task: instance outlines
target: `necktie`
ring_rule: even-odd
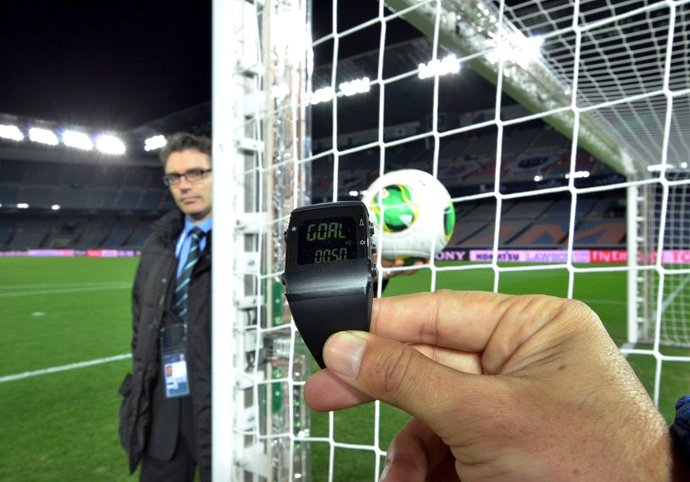
[[[187,321],[187,302],[189,285],[193,268],[200,256],[200,241],[204,234],[202,230],[198,228],[194,228],[190,231],[191,243],[188,257],[186,263],[177,279],[174,295],[172,310],[183,323],[186,329]]]

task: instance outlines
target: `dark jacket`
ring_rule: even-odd
[[[132,344],[133,370],[123,381],[120,391],[124,398],[121,406],[119,432],[121,443],[129,458],[130,473],[134,472],[144,452],[160,460],[168,460],[174,452],[179,420],[179,415],[151,411],[160,396],[156,382],[160,380],[159,334],[165,318],[170,315],[169,308],[177,261],[175,255],[176,242],[184,226],[184,218],[181,212],[171,212],[152,224],[152,233],[144,244],[132,292],[133,332]],[[196,452],[202,482],[211,480],[211,308],[211,239],[209,234],[205,248],[193,270],[188,296],[188,345],[187,350],[189,379],[196,437]]]

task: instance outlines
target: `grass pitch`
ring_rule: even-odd
[[[0,258],[0,338],[4,347],[0,352],[0,377],[109,357],[128,352],[131,333],[130,301],[131,285],[136,267],[137,259],[65,258]],[[0,442],[0,481],[112,481],[129,480],[124,453],[120,448],[117,433],[117,414],[120,401],[117,392],[120,382],[131,366],[130,359],[0,383],[0,419],[2,423]]]
[[[105,359],[128,353],[131,333],[130,290],[138,259],[68,258],[2,258],[0,264],[0,381],[14,375],[87,361]],[[129,481],[126,461],[117,436],[117,415],[120,401],[117,390],[123,377],[130,369],[130,359],[123,359],[97,365],[0,382],[0,419],[2,423],[0,442],[0,481]],[[621,272],[577,273],[574,277],[574,297],[588,303],[599,315],[616,343],[621,346],[626,340],[626,274]],[[498,283],[499,291],[513,294],[539,293],[567,296],[569,277],[565,269],[535,271],[501,272]],[[376,442],[375,406],[370,405],[333,414],[333,438],[337,443],[372,445]],[[335,448],[334,481],[343,482],[374,480],[375,455],[373,451]],[[660,406],[668,421],[672,419],[675,399],[690,392],[690,372],[686,363],[666,361],[661,366]],[[494,273],[492,268],[439,272],[435,281],[436,288],[493,291]],[[422,270],[412,276],[400,276],[391,281],[385,296],[430,290],[432,276],[429,270]],[[385,450],[391,438],[406,423],[408,416],[394,408],[381,405],[379,444]],[[648,390],[652,393],[657,362],[654,357],[637,355],[628,358]],[[313,442],[313,474],[316,481],[327,480],[330,444]],[[328,436],[330,419],[328,414],[313,414],[312,436]],[[690,350],[663,348],[662,354],[688,356]],[[455,265],[441,264],[445,269]]]

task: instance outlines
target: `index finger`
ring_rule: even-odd
[[[432,293],[420,293],[387,298],[375,299],[372,311],[371,333],[406,343],[423,343],[473,353],[483,352],[494,334],[510,346],[501,346],[501,352],[510,351],[521,344],[546,322],[552,320],[561,306],[557,298],[542,296],[516,296],[485,292],[467,292],[442,290]]]

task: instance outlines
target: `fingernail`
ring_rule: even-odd
[[[392,461],[387,457],[385,460],[384,465],[384,469],[381,474],[379,480],[379,482],[385,482],[385,479],[389,471],[391,464]]]
[[[341,332],[332,336],[327,343],[324,356],[327,367],[341,375],[354,378],[358,374],[362,355],[366,344],[366,339],[352,332]]]

